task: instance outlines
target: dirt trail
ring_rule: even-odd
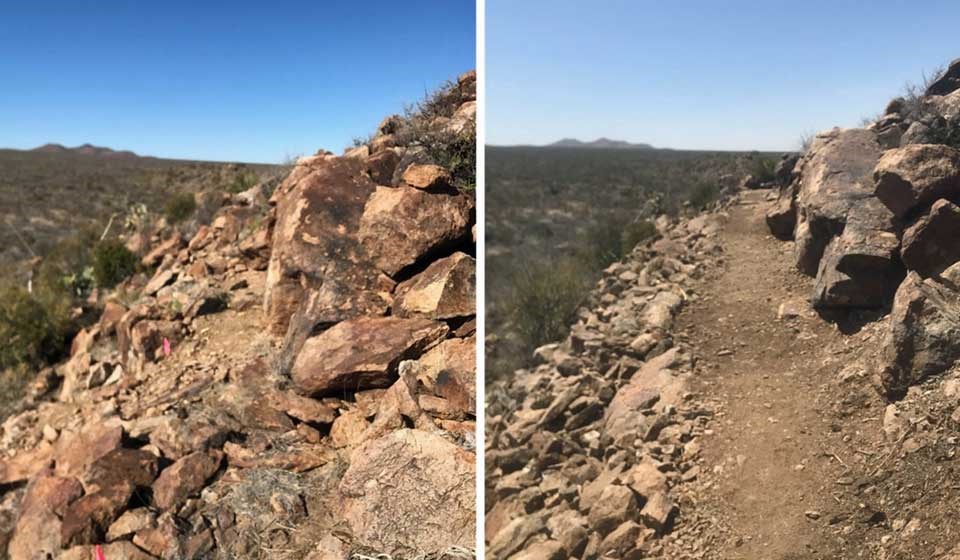
[[[765,192],[747,192],[739,203],[731,209],[723,240],[727,258],[722,274],[707,285],[701,298],[686,308],[679,318],[681,329],[699,359],[696,393],[717,401],[718,410],[713,437],[706,438],[702,454],[705,474],[697,510],[712,519],[706,557],[748,559],[835,558],[816,518],[836,504],[830,493],[843,468],[834,454],[831,423],[821,395],[832,393],[837,381],[829,359],[823,360],[824,349],[845,344],[844,336],[834,326],[814,316],[805,301],[812,280],[798,275],[792,264],[791,246],[772,239],[763,220]],[[787,301],[802,314],[794,319],[778,320],[778,307]]]

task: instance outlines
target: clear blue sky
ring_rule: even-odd
[[[960,56],[960,2],[941,0],[908,1],[796,0],[733,1],[573,0],[486,0],[487,142],[493,144],[544,144],[565,137],[592,139],[602,136],[675,148],[702,149],[797,149],[800,135],[836,126],[857,126],[862,117],[877,114],[907,81],[919,81],[923,73]]]
[[[210,1],[4,0],[0,23],[0,147],[31,148],[50,141],[72,146],[88,142],[155,156],[228,161],[276,162],[288,155],[312,153],[321,147],[340,152],[353,138],[371,133],[381,118],[422,97],[426,91],[475,66],[475,4],[473,0]]]

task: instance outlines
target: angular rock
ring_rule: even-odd
[[[476,407],[476,342],[473,336],[465,339],[453,338],[445,340],[425,353],[419,360],[419,368],[417,378],[429,392],[448,401],[451,407],[465,414],[475,415]]]
[[[562,544],[556,541],[549,540],[534,543],[515,555],[511,556],[511,560],[566,560],[567,556],[564,548]]]
[[[431,189],[444,188],[448,186],[451,178],[449,172],[444,168],[438,165],[432,164],[415,164],[408,167],[404,172],[402,176],[403,182],[408,185],[420,189]]]
[[[960,261],[960,207],[944,199],[941,199],[934,203],[930,210],[904,231],[901,243],[901,258],[908,270],[916,271],[923,277],[935,277],[955,263]]]
[[[419,356],[422,352],[446,336],[448,329],[445,324],[423,319],[406,319],[394,317],[363,317],[342,322],[305,342],[292,368],[292,376],[296,390],[304,395],[319,396],[339,392],[389,386],[395,376],[395,370],[401,360]]]
[[[104,557],[108,560],[156,560],[155,557],[145,552],[129,541],[120,541],[100,546]],[[58,560],[92,560],[96,558],[95,546],[77,546],[63,552]]]
[[[420,274],[399,284],[396,289],[393,310],[393,314],[402,317],[424,317],[434,319],[448,319],[470,316],[476,314],[475,301],[475,260],[461,251],[453,255],[436,261]]]
[[[316,323],[335,323],[358,315],[381,314],[389,307],[389,294],[383,293],[381,275],[358,237],[361,217],[368,199],[374,191],[376,185],[363,172],[364,162],[343,158],[320,157],[309,159],[296,167],[274,194],[277,206],[271,253],[265,288],[266,324],[275,335],[286,332],[289,320],[302,302],[310,297],[314,300],[315,315],[309,318]],[[406,227],[415,228],[420,224],[408,223]]]
[[[934,81],[928,86],[924,93],[925,96],[940,96],[949,94],[960,88],[960,59],[956,59],[951,62],[946,70]]]
[[[111,524],[106,534],[107,541],[113,541],[129,537],[140,531],[154,527],[156,522],[156,515],[149,508],[143,507],[127,510],[115,521]]]
[[[57,447],[56,460],[56,474],[80,477],[98,460],[121,446],[123,434],[123,430],[118,418],[114,418],[106,421],[91,424],[75,434],[62,434]]]
[[[890,397],[901,397],[909,387],[930,376],[942,373],[951,367],[960,357],[960,293],[932,279],[923,279],[915,272],[910,272],[897,290],[879,355],[879,373],[882,386]]]
[[[588,518],[591,529],[605,535],[624,522],[636,516],[638,507],[635,495],[627,486],[612,485],[605,488],[601,494],[599,499],[591,508]]]
[[[830,241],[821,260],[815,283],[812,302],[815,307],[850,308],[866,308],[883,306],[888,302],[902,277],[902,270],[897,257],[899,224],[890,211],[874,197],[863,200],[849,211],[843,233]]]
[[[168,416],[162,419],[149,435],[151,443],[157,446],[166,458],[176,460],[194,452],[222,447],[229,434],[229,430],[223,426],[202,418],[189,417],[185,419]]]
[[[381,270],[391,276],[417,262],[428,253],[448,247],[469,235],[474,201],[468,195],[432,193],[409,187],[398,188],[378,187],[366,203],[360,222],[359,240]]]
[[[84,491],[79,481],[71,477],[60,477],[48,474],[41,474],[31,482],[21,503],[19,515],[6,551],[11,560],[27,560],[46,555],[53,557],[61,548],[60,519],[69,504],[81,496]]]
[[[607,557],[624,558],[628,553],[636,548],[638,539],[643,531],[643,527],[634,521],[629,520],[622,523],[602,540],[599,546],[599,550],[600,554]]]
[[[619,389],[607,407],[604,429],[604,434],[614,439],[624,435],[635,434],[643,422],[643,411],[663,403],[675,404],[680,402],[683,394],[687,389],[687,375],[677,375],[672,369],[677,360],[677,349],[671,349],[647,362],[633,375],[628,383]]]
[[[664,534],[669,527],[676,512],[676,506],[670,496],[664,492],[659,492],[648,498],[641,511],[640,516],[646,526],[654,530],[659,535]]]
[[[121,448],[112,451],[95,461],[89,470],[84,476],[84,484],[88,492],[92,492],[129,482],[137,488],[149,488],[157,477],[159,458],[152,453],[138,449],[125,449]]]
[[[395,171],[400,160],[400,156],[393,150],[389,149],[384,149],[373,154],[367,161],[367,171],[374,182],[380,185],[390,185]]]
[[[161,510],[168,510],[178,507],[189,497],[198,493],[205,485],[208,480],[218,471],[224,455],[218,450],[206,452],[196,452],[184,457],[162,471],[153,485],[153,494],[154,502]]]
[[[926,206],[942,198],[956,202],[960,201],[960,150],[945,145],[935,144],[913,144],[885,152],[877,164],[874,173],[876,195],[896,216],[901,218]]]
[[[475,456],[437,435],[416,430],[402,429],[362,445],[352,454],[349,468],[343,476],[340,486],[342,518],[348,523],[358,543],[388,554],[410,556],[423,553],[435,553],[453,545],[469,547],[475,542],[475,496],[474,492]]]
[[[789,240],[793,238],[797,218],[796,197],[796,183],[781,190],[777,199],[773,206],[766,212],[765,219],[768,227],[773,235],[780,240]]]
[[[109,527],[119,516],[126,507],[134,491],[134,486],[130,484],[119,484],[82,497],[71,504],[64,513],[61,529],[61,546],[65,548],[76,545],[96,544],[102,541]]]
[[[817,135],[810,149],[801,162],[799,185],[796,198],[797,212],[797,222],[794,234],[797,266],[803,273],[812,276],[818,271],[820,259],[829,242],[842,231],[849,211],[863,200],[873,196],[873,184],[871,176],[882,151],[873,131],[862,129],[835,129]]]

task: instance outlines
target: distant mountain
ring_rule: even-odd
[[[590,148],[619,149],[638,149],[649,150],[656,149],[652,145],[644,143],[632,143],[620,140],[614,140],[606,138],[599,138],[590,142],[584,142],[577,139],[570,138],[566,138],[548,145],[550,147]]]
[[[61,154],[72,153],[80,155],[117,158],[118,157],[139,157],[135,152],[124,150],[120,151],[105,147],[100,147],[92,145],[88,143],[74,148],[68,148],[60,144],[53,143],[49,143],[29,151],[44,153],[54,153]]]

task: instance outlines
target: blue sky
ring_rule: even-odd
[[[491,144],[544,144],[565,137],[591,139],[602,136],[675,148],[702,149],[797,149],[800,135],[836,126],[857,126],[862,117],[875,115],[910,81],[919,81],[923,74],[960,56],[959,3],[939,0],[909,1],[694,1],[606,0],[592,2],[569,0],[486,0],[487,142]]]
[[[354,138],[371,132],[383,117],[422,97],[425,92],[475,66],[475,5],[473,0],[337,1],[94,1],[4,0],[0,18],[0,147],[31,148],[50,141],[72,146],[88,142],[155,156],[228,161],[277,162],[289,155],[312,153],[321,147],[339,152]]]

